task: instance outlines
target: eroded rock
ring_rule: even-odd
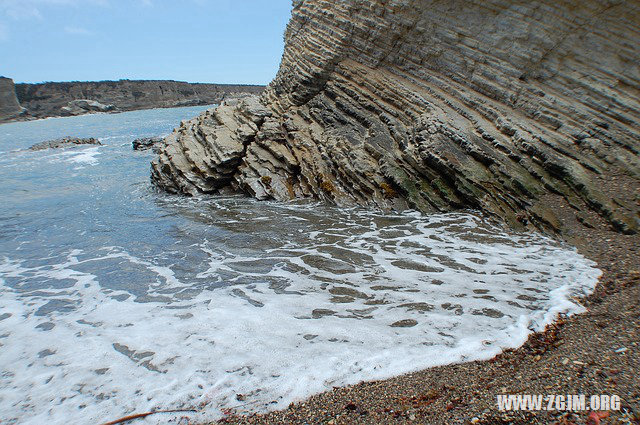
[[[75,145],[102,145],[98,139],[92,138],[83,138],[66,137],[58,139],[42,142],[34,145],[29,148],[29,150],[36,151],[48,149],[61,148],[67,147]]]
[[[153,149],[154,153],[159,153],[160,151],[159,144],[163,141],[163,137],[145,137],[136,139],[132,142],[132,146],[133,150],[141,151],[151,149]]]
[[[25,113],[25,108],[22,107],[18,101],[15,90],[15,86],[13,80],[5,77],[0,77],[0,123],[18,118]]]
[[[113,105],[106,105],[94,100],[84,99],[76,99],[78,100],[68,101],[67,106],[60,108],[60,115],[64,116],[73,115],[80,115],[89,113],[94,112],[111,112],[116,110],[116,107]]]
[[[260,198],[289,199],[308,196],[340,204],[376,205],[385,208],[413,208],[429,212],[472,207],[516,225],[561,232],[563,225],[546,199],[549,193],[564,200],[575,212],[594,211],[619,231],[633,233],[638,227],[638,203],[627,202],[608,177],[614,174],[625,180],[626,190],[638,192],[640,173],[640,67],[640,10],[628,7],[625,2],[609,3],[594,0],[551,3],[496,0],[487,2],[404,0],[346,1],[308,0],[296,2],[285,36],[285,51],[277,76],[261,96],[225,104],[179,126],[169,138],[152,167],[152,180],[168,191],[187,194],[238,191]]]

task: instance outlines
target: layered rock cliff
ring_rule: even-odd
[[[38,118],[75,115],[93,112],[123,111],[154,108],[213,104],[221,102],[225,97],[241,94],[257,94],[264,90],[264,86],[245,85],[205,84],[170,81],[141,81],[121,80],[119,81],[84,82],[67,82],[32,84],[16,84],[16,90],[19,101],[26,109],[29,117]]]
[[[24,108],[22,108],[17,99],[13,80],[4,77],[0,77],[0,123],[12,120],[24,113]]]
[[[170,192],[190,194],[235,191],[262,198],[284,200],[307,196],[341,204],[372,204],[383,207],[414,208],[427,212],[475,208],[514,224],[562,231],[548,198],[560,199],[585,225],[593,212],[620,231],[631,233],[638,228],[640,161],[640,9],[637,2],[614,0],[519,1],[515,0],[470,1],[466,0],[297,0],[285,36],[285,51],[278,74],[261,96],[226,103],[190,121],[184,122],[166,140],[160,156],[152,163],[152,180]]]

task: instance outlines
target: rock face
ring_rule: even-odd
[[[48,149],[52,149],[68,147],[74,145],[102,145],[100,141],[94,138],[82,138],[64,137],[64,138],[47,141],[36,144],[30,147],[29,150],[36,151]]]
[[[0,77],[0,123],[14,119],[24,113],[24,108],[21,107],[16,96],[14,82],[10,78]]]
[[[225,103],[191,121],[184,122],[166,139],[160,155],[152,164],[152,180],[168,191],[188,194],[236,191],[262,198],[287,199],[311,196],[340,204],[357,204],[436,211],[473,207],[514,224],[561,232],[562,227],[548,201],[550,195],[575,211],[578,221],[595,212],[619,231],[633,233],[638,227],[640,159],[640,9],[625,1],[566,0],[557,2],[502,0],[477,1],[455,0],[343,0],[297,0],[285,36],[285,50],[278,75],[261,96]]]
[[[27,84],[16,84],[17,96],[22,105],[27,109],[29,118],[38,118],[75,115],[93,112],[106,112],[168,107],[189,106],[219,103],[226,97],[242,94],[260,94],[264,86],[240,85],[199,84],[171,81],[139,81],[121,80],[119,81],[83,82]]]

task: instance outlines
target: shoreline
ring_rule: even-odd
[[[0,126],[6,124],[11,124],[25,122],[41,121],[53,119],[68,118],[81,117],[91,115],[114,115],[131,112],[161,109],[170,109],[189,108],[206,106],[215,107],[219,104],[208,104],[204,103],[202,104],[175,106],[159,106],[148,108],[110,111],[108,112],[92,111],[85,113],[76,115],[37,117],[29,117],[18,119],[14,119],[0,122]]]
[[[266,424],[289,423],[293,424],[406,423],[451,424],[585,424],[590,412],[544,411],[499,411],[496,402],[497,394],[584,394],[588,396],[600,394],[618,395],[621,399],[621,411],[610,411],[609,423],[618,423],[613,419],[640,420],[640,384],[636,375],[640,367],[640,274],[640,235],[625,235],[611,230],[595,212],[589,218],[596,228],[589,228],[576,221],[568,206],[555,195],[549,195],[548,200],[555,208],[566,229],[563,239],[587,258],[596,262],[602,274],[593,293],[580,301],[587,311],[567,318],[560,317],[543,332],[532,333],[522,347],[506,350],[489,360],[450,364],[378,381],[364,382],[351,386],[336,388],[292,404],[284,410],[244,415],[231,413],[215,423],[224,424]]]

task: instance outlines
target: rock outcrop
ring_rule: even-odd
[[[36,151],[42,150],[51,149],[63,148],[75,145],[103,145],[98,139],[92,138],[83,138],[65,137],[59,139],[51,140],[35,144],[29,148],[29,150]]]
[[[15,88],[13,80],[4,77],[0,77],[0,123],[12,120],[23,114],[25,110],[20,105],[16,96]]]
[[[116,110],[116,107],[113,105],[106,105],[96,101],[85,99],[77,99],[79,100],[74,100],[67,103],[67,106],[60,108],[60,113],[63,115],[80,115],[95,112],[104,112],[102,113],[110,112]]]
[[[640,10],[635,2],[599,0],[528,1],[506,0],[343,0],[296,0],[285,36],[285,49],[278,75],[261,96],[227,103],[179,126],[165,141],[160,155],[152,164],[152,180],[170,192],[190,194],[235,191],[262,198],[286,200],[298,197],[313,197],[341,204],[357,204],[436,211],[474,208],[518,226],[525,225],[547,230],[563,231],[548,198],[552,196],[574,210],[578,221],[595,212],[617,230],[632,234],[638,227],[640,155]]]
[[[144,137],[136,139],[132,142],[132,146],[133,150],[140,151],[149,150],[147,149],[152,149],[155,154],[160,152],[159,148],[159,144],[163,141],[163,137]]]
[[[207,84],[170,81],[141,81],[122,80],[118,81],[82,82],[55,82],[35,84],[16,84],[17,96],[21,104],[27,111],[26,117],[38,118],[77,115],[94,112],[109,112],[156,108],[203,105],[220,103],[224,99],[231,96],[262,93],[264,86],[244,85]]]

